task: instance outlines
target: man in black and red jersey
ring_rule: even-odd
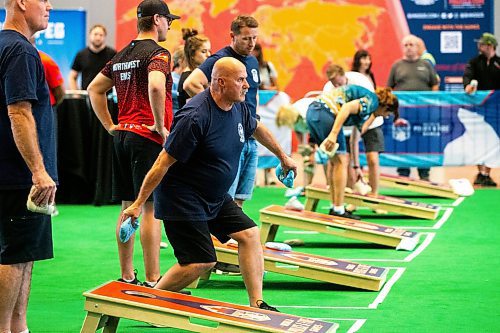
[[[161,0],[144,0],[137,6],[138,28],[138,37],[133,40],[111,60],[89,85],[88,91],[94,111],[104,127],[114,138],[113,185],[113,197],[122,201],[122,210],[126,208],[133,202],[139,191],[144,177],[153,164],[161,150],[172,121],[172,97],[171,93],[172,81],[170,70],[170,52],[156,43],[165,40],[172,21],[180,17],[170,13],[168,6]],[[154,218],[153,196],[143,205],[143,217],[141,229],[141,242],[144,254],[145,280],[144,284],[151,287],[155,285],[160,276],[159,263],[159,255],[161,236],[161,223]],[[120,281],[139,284],[133,264],[133,254],[134,236],[124,243],[120,242],[119,235],[122,213],[116,229],[121,271]],[[106,92],[114,86],[116,87],[119,109],[118,124],[114,124],[107,106]]]

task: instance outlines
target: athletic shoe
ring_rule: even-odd
[[[257,300],[257,302],[256,303],[259,309],[271,311],[277,312],[281,312],[277,310],[278,309],[274,307],[269,305],[265,302],[262,300]]]
[[[285,208],[288,209],[299,211],[303,211],[305,208],[305,206],[298,200],[296,196],[294,196],[290,198],[285,205]]]
[[[241,275],[241,272],[238,265],[229,264],[225,263],[217,262],[213,269],[214,274],[225,275]]]
[[[485,186],[492,187],[496,187],[497,185],[497,183],[493,181],[493,180],[489,175],[485,175],[483,179],[482,185]]]
[[[122,243],[126,243],[131,237],[139,227],[139,221],[137,218],[133,224],[132,221],[131,217],[129,217],[123,221],[120,227],[119,238]]]
[[[335,216],[352,219],[358,220],[362,219],[359,216],[355,215],[346,210],[345,210],[344,214],[340,214],[336,212],[335,212],[333,208],[331,208],[329,212],[329,215]]]
[[[484,174],[478,173],[474,181],[474,185],[483,185],[484,180],[486,176],[482,175]]]
[[[138,273],[137,269],[134,269],[134,280],[130,281],[131,282],[127,281],[126,282],[123,278],[119,278],[117,281],[126,283],[135,285],[142,286],[143,284],[142,282],[137,279],[137,273]]]

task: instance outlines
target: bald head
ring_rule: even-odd
[[[215,62],[212,74],[210,90],[217,104],[224,110],[230,110],[234,102],[235,103],[244,101],[249,87],[247,80],[246,81],[247,76],[246,67],[237,59],[230,57],[224,57]]]
[[[419,57],[419,52],[418,54],[419,46],[418,48],[419,39],[417,36],[413,35],[406,35],[402,40],[403,53],[404,59],[413,61],[418,59]]]
[[[246,68],[241,62],[234,58],[230,57],[224,57],[215,62],[214,67],[212,73],[212,83],[217,80],[213,80],[221,77],[228,77],[234,74],[234,73],[242,70],[246,72]]]
[[[52,8],[50,1],[28,0],[19,1],[15,0],[5,0],[6,16],[4,25],[4,29],[8,29],[17,31],[28,38],[37,32],[46,29],[48,25],[49,13]]]

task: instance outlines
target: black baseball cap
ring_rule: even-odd
[[[156,14],[167,17],[173,20],[180,19],[180,16],[175,15],[171,14],[167,4],[161,0],[144,0],[138,5],[137,10],[137,17],[140,18],[145,17],[152,16]]]

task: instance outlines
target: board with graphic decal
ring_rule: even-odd
[[[260,309],[172,292],[112,281],[105,284],[95,289],[84,293],[86,298],[85,309],[88,313],[83,325],[81,332],[86,333],[93,332],[105,326],[108,321],[115,327],[107,327],[111,332],[118,324],[119,318],[127,318],[170,327],[186,329],[196,332],[278,332],[323,333],[336,332],[338,324],[332,323]],[[218,323],[217,329],[197,323],[193,325],[190,321],[193,317]],[[106,316],[112,320],[102,320],[103,316]]]
[[[440,208],[439,206],[422,203],[388,196],[374,195],[363,195],[355,193],[351,193],[345,192],[345,201],[346,203],[361,207],[368,207],[374,210],[379,209],[398,214],[420,218],[433,220],[438,216]],[[331,195],[329,189],[324,185],[312,185],[306,187],[306,199],[305,210],[315,210],[319,200],[331,200]]]
[[[445,185],[423,180],[415,179],[411,178],[385,174],[380,174],[380,186],[392,188],[396,188],[413,192],[425,194],[432,196],[454,199],[458,198],[460,196],[455,193],[451,187]]]
[[[318,213],[305,210],[299,211],[288,209],[282,206],[272,205],[260,210],[261,232],[261,242],[273,241],[276,235],[277,230],[280,225],[330,234],[342,237],[355,239],[388,246],[404,250],[413,250],[418,243],[419,239],[418,233],[398,228],[376,224],[368,222],[345,218]]]
[[[263,251],[266,271],[305,278],[363,289],[376,291],[380,290],[386,280],[388,270],[386,268],[367,265],[310,254],[291,251],[284,251],[268,248],[263,245]],[[231,264],[238,264],[238,245],[233,243],[222,244],[214,238],[214,244],[216,251],[218,261]]]

